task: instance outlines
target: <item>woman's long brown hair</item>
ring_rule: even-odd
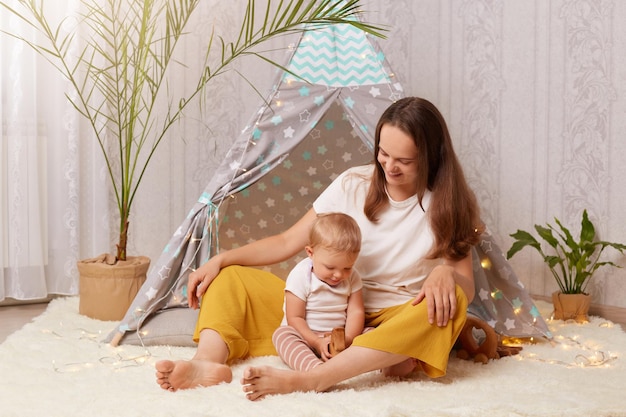
[[[474,194],[467,183],[461,166],[454,151],[446,123],[442,115],[434,105],[425,99],[414,97],[408,97],[399,100],[386,109],[376,126],[374,156],[375,168],[363,211],[371,222],[378,222],[379,214],[388,207],[389,202],[385,187],[386,182],[384,171],[377,159],[380,140],[380,132],[383,125],[388,124],[398,128],[413,138],[418,151],[418,181],[415,185],[419,203],[423,209],[422,201],[426,190],[430,190],[432,194],[429,208],[427,213],[435,239],[435,243],[429,254],[429,258],[443,258],[459,260],[467,256],[473,245],[477,244],[484,227],[480,219],[479,208]]]

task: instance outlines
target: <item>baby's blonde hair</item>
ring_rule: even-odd
[[[331,212],[332,213],[319,213],[311,228],[309,235],[309,244],[311,247],[320,246],[326,249],[344,253],[359,254],[361,247],[361,232],[359,226],[353,218],[347,214]]]

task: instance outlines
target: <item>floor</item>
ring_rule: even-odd
[[[22,328],[26,324],[39,315],[47,308],[47,303],[39,303],[35,304],[20,304],[0,307],[0,323],[2,323],[0,327],[0,344],[3,343],[10,334]]]

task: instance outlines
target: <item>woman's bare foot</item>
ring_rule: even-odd
[[[222,382],[230,383],[232,380],[232,372],[230,368],[224,364],[198,359],[193,359],[190,361],[178,361],[162,360],[156,363],[155,367],[156,369],[157,384],[162,388],[171,391],[176,391],[180,389],[187,389],[202,386],[209,386],[216,385]]]
[[[416,369],[418,363],[416,358],[409,358],[397,364],[383,369],[382,371],[384,376],[391,377],[403,377],[408,375]]]
[[[312,379],[304,377],[304,374],[296,371],[278,369],[265,366],[260,367],[249,367],[244,371],[241,383],[248,399],[253,401],[261,399],[267,395],[276,394],[284,394],[299,391],[315,391],[314,385],[309,382]]]

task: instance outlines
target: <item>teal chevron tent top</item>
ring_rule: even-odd
[[[310,83],[334,87],[345,87],[389,83],[390,79],[383,68],[384,54],[375,50],[363,31],[351,25],[335,25],[327,29],[307,32],[303,37],[287,69]],[[294,80],[297,78],[287,73],[286,78]]]

